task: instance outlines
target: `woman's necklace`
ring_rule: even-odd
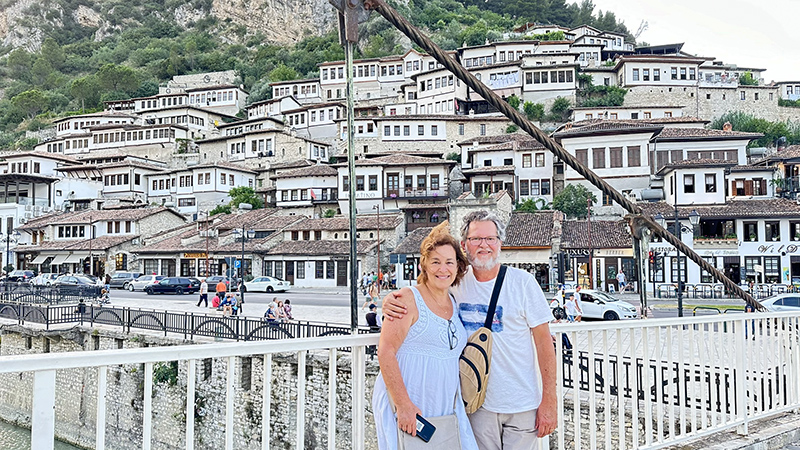
[[[431,299],[433,304],[437,310],[440,310],[445,313],[449,311],[450,301],[449,294],[445,296],[443,300],[441,299],[437,299],[432,290],[425,284],[425,289],[426,289]]]

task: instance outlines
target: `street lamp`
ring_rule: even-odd
[[[245,230],[244,224],[240,232],[238,228],[233,231],[237,235],[241,235],[242,239],[242,250],[239,271],[239,275],[240,281],[242,288],[240,292],[242,303],[244,299],[244,264],[245,242],[248,238],[252,240],[255,236],[255,229]]]
[[[376,225],[377,233],[377,258],[378,276],[377,280],[378,292],[380,293],[381,284],[382,276],[380,261],[380,206],[377,204],[372,207],[377,211],[377,227]]]
[[[694,232],[694,227],[699,224],[700,220],[700,216],[701,217],[697,211],[693,209],[689,215],[689,219],[692,226]]]
[[[11,271],[7,269],[10,265],[12,268],[16,265],[12,265],[10,261],[10,244],[12,240],[17,243],[21,235],[18,230],[14,230],[14,231],[5,235],[6,245],[6,263],[3,269],[6,271],[6,275]]]

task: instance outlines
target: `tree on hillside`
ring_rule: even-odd
[[[515,211],[520,212],[535,212],[549,209],[553,206],[547,203],[547,201],[543,198],[532,199],[530,198],[525,201],[516,205]]]
[[[569,99],[562,97],[557,97],[551,106],[550,110],[551,112],[551,119],[558,121],[562,121],[567,120],[571,106],[571,103]]]
[[[46,110],[49,106],[49,99],[41,90],[30,90],[21,93],[12,98],[11,101],[12,105],[21,113],[25,115],[28,119],[32,119],[39,113]]]
[[[40,52],[41,57],[48,62],[54,69],[58,70],[62,69],[66,60],[66,56],[62,47],[52,38],[47,38],[43,43]]]
[[[545,112],[544,105],[539,103],[533,103],[529,101],[526,101],[523,106],[523,110],[529,120],[541,120],[545,117]]]
[[[295,70],[283,64],[281,64],[268,73],[268,77],[271,82],[276,82],[293,80],[298,78],[299,76]]]
[[[117,91],[133,93],[139,88],[140,82],[136,72],[130,67],[109,63],[102,66],[98,71],[96,75],[100,88],[106,91]]]
[[[565,213],[567,217],[576,218],[583,218],[587,217],[588,209],[587,199],[591,199],[593,203],[596,202],[596,198],[584,185],[578,185],[568,184],[564,189],[553,198],[552,207],[557,210]]]
[[[30,53],[21,48],[17,48],[10,53],[7,60],[7,65],[10,71],[11,77],[17,80],[26,81],[30,79],[30,71],[33,64],[33,60]]]
[[[73,80],[70,86],[70,95],[80,103],[82,112],[84,110],[87,103],[93,108],[99,102],[100,98],[99,86],[95,77],[91,75]]]

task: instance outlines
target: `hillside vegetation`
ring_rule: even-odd
[[[33,146],[36,142],[21,139],[24,130],[36,130],[46,126],[53,117],[99,110],[104,101],[157,94],[158,85],[176,75],[235,69],[252,102],[268,98],[270,82],[317,76],[319,62],[344,59],[334,30],[317,36],[310,32],[293,46],[270,43],[264,33],[250,30],[229,17],[222,20],[208,13],[212,8],[212,0],[194,0],[189,2],[137,0],[122,1],[51,0],[34,4],[16,21],[47,36],[36,51],[9,47],[0,49],[0,148]],[[527,22],[554,23],[570,27],[586,23],[604,29],[628,33],[611,12],[595,14],[591,0],[566,5],[565,0],[499,1],[412,0],[398,7],[401,13],[432,36],[444,48],[450,50],[466,45],[477,45],[503,39],[504,34]],[[405,52],[409,42],[375,13],[362,27],[357,57],[377,57]],[[99,13],[93,20],[68,12],[82,9]],[[191,21],[183,16],[197,17]]]

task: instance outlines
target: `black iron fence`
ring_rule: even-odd
[[[88,301],[99,298],[103,287],[92,285],[65,285],[37,286],[30,283],[16,282],[2,282],[0,285],[0,301],[12,303],[43,304],[49,304],[51,305],[69,303],[78,303],[81,299]]]
[[[350,326],[343,325],[303,321],[277,322],[266,322],[258,318],[209,314],[142,309],[125,307],[104,306],[82,303],[66,305],[50,304],[31,304],[12,302],[0,302],[0,318],[15,320],[20,324],[29,323],[43,324],[49,330],[51,325],[64,324],[99,325],[120,326],[124,332],[129,332],[133,329],[140,329],[163,332],[165,336],[169,333],[181,334],[186,339],[192,339],[197,336],[246,341],[254,340],[314,337],[350,334]],[[359,328],[358,333],[369,333],[368,328]]]

